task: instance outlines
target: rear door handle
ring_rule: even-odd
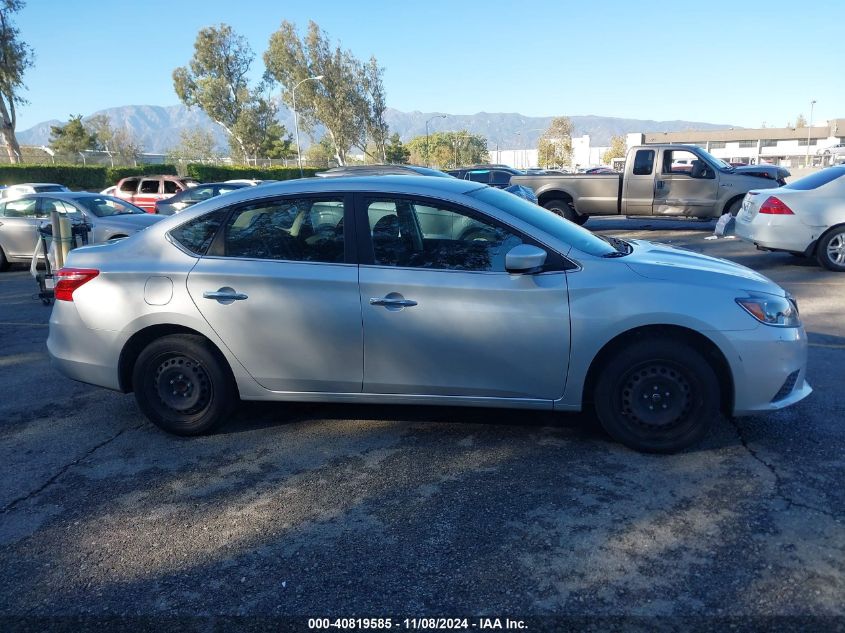
[[[417,301],[406,299],[390,298],[384,297],[386,298],[370,298],[369,301],[370,305],[394,307],[412,307],[418,305]]]
[[[240,301],[248,299],[248,295],[236,292],[234,289],[227,287],[223,287],[216,291],[207,291],[203,293],[203,297],[207,299],[217,300],[220,303],[226,305],[233,303],[235,301]]]

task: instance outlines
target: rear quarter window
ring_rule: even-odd
[[[195,218],[173,229],[169,233],[170,237],[188,251],[196,255],[205,255],[216,233],[228,215],[228,209],[220,209]]]

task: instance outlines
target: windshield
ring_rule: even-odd
[[[510,193],[491,187],[483,187],[467,194],[506,212],[557,238],[579,250],[588,254],[600,257],[610,256],[619,252],[614,246],[585,229],[537,205]]]
[[[109,196],[85,196],[77,199],[77,202],[98,217],[107,217],[120,215],[139,214],[145,214],[145,211],[123,200]]]
[[[702,148],[698,148],[698,151],[705,160],[709,162],[714,166],[719,169],[723,171],[734,171],[734,168],[726,162],[714,156]]]

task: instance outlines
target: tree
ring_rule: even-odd
[[[351,52],[332,45],[326,32],[312,21],[304,37],[300,39],[294,24],[284,20],[279,29],[271,35],[268,48],[264,55],[267,75],[287,88],[283,99],[290,108],[295,108],[305,130],[312,131],[317,124],[322,124],[332,144],[335,161],[341,165],[346,164],[349,151],[354,145],[372,157],[372,153],[368,147],[368,139],[381,147],[383,156],[387,130],[383,117],[385,108],[382,72],[374,57],[365,66]],[[321,80],[305,81],[320,76]],[[294,91],[296,87],[296,101],[294,105]]]
[[[486,138],[480,135],[472,134],[465,130],[455,132],[432,132],[428,138],[424,135],[413,138],[406,144],[411,153],[410,158],[412,162],[420,164],[430,164],[439,168],[452,168],[461,165],[489,162],[489,153]]]
[[[198,128],[187,128],[180,131],[180,143],[167,151],[168,160],[175,162],[196,162],[215,161],[220,157],[214,136],[210,131]]]
[[[88,150],[99,149],[96,135],[86,128],[82,120],[82,115],[71,116],[69,120],[65,125],[51,126],[51,131],[49,145],[54,152],[61,154],[73,155],[76,161],[79,153]]]
[[[331,162],[335,157],[335,152],[334,143],[328,135],[324,135],[319,142],[310,146],[305,153],[305,159],[310,165],[317,166],[322,166],[329,167]]]
[[[255,131],[255,119],[268,105],[259,103],[266,86],[265,81],[253,91],[250,87],[247,75],[254,58],[254,53],[245,38],[235,33],[229,25],[221,24],[217,27],[208,27],[200,30],[194,43],[194,54],[188,66],[176,68],[173,73],[174,88],[179,99],[188,107],[197,106],[228,133],[233,153],[242,156],[254,155],[254,138],[246,138]],[[245,116],[249,121],[240,121]]]
[[[90,117],[84,123],[85,128],[96,138],[94,148],[108,153],[112,164],[115,165],[115,158],[122,164],[136,163],[143,150],[139,143],[129,129],[125,128],[114,129],[108,116],[101,114]]]
[[[16,107],[27,102],[21,95],[24,73],[33,63],[32,48],[20,39],[20,34],[13,21],[13,15],[25,6],[24,0],[0,0],[0,134],[4,139],[10,163],[20,163],[20,147],[15,135],[16,121]]]
[[[389,143],[385,146],[385,159],[388,164],[407,164],[411,155],[411,150],[403,144],[398,133],[394,133],[389,139]]]
[[[604,164],[611,165],[614,158],[625,158],[627,151],[627,144],[624,136],[613,136],[611,139],[611,143],[609,148],[602,156],[602,161]]]
[[[803,114],[804,113],[802,113],[797,116],[795,123],[795,127],[798,128],[805,128],[809,125],[806,119]]]
[[[247,161],[251,158],[285,158],[291,155],[291,144],[292,140],[285,127],[276,121],[277,107],[269,98],[256,97],[254,101],[245,107],[233,128],[233,134],[240,139],[240,147],[233,154]]]
[[[541,166],[550,166],[559,167],[570,163],[572,154],[572,123],[568,117],[553,117],[549,127],[541,136],[538,145],[538,161]]]

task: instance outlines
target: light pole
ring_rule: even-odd
[[[302,83],[313,80],[318,81],[323,79],[323,75],[309,77],[300,81],[294,86],[292,91],[293,103],[293,108],[295,119],[295,130],[297,149],[298,164],[300,172],[300,177],[304,177],[301,158],[301,152],[298,128],[298,115],[296,107],[296,90]]]
[[[444,118],[444,119],[448,116],[444,114],[440,114],[433,117],[427,120],[425,125],[426,143],[426,166],[430,166],[430,158],[429,135],[429,123],[435,119],[440,118]]]
[[[816,100],[811,100],[810,119],[809,117],[808,134],[807,145],[805,163],[805,168],[809,167],[810,165],[809,161],[810,147],[811,132],[813,123],[813,115],[814,105],[816,102]]]

